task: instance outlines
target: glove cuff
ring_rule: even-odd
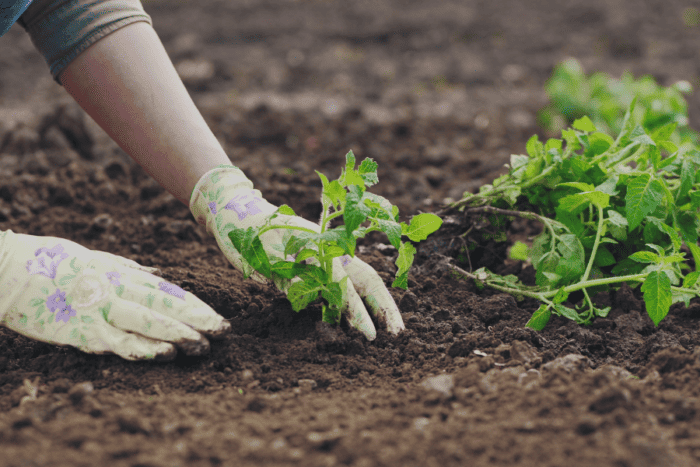
[[[228,194],[239,189],[253,189],[253,184],[240,169],[232,165],[223,164],[218,166],[204,174],[199,180],[195,186],[190,197],[189,209],[198,223],[205,226],[212,217],[218,212],[220,203],[224,202],[224,187]]]

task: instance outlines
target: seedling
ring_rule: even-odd
[[[553,314],[563,316],[582,324],[589,324],[596,316],[606,317],[611,307],[597,308],[590,298],[591,292],[608,290],[627,283],[634,287],[641,285],[647,313],[656,325],[666,316],[672,303],[684,302],[687,307],[691,298],[700,295],[700,272],[692,271],[686,260],[686,251],[690,252],[696,267],[700,264],[700,248],[697,244],[698,239],[700,199],[700,152],[692,145],[679,148],[670,138],[677,126],[672,122],[649,133],[634,119],[636,100],[626,111],[617,139],[598,129],[586,116],[574,121],[573,127],[562,131],[562,139],[550,139],[544,144],[534,135],[527,143],[527,155],[512,155],[508,173],[473,194],[469,193],[449,207],[522,217],[539,221],[545,227],[530,246],[516,244],[510,252],[514,257],[531,261],[536,271],[536,286],[525,286],[514,276],[499,276],[483,268],[472,273],[454,268],[479,283],[521,297],[533,297],[542,303],[526,326],[541,330]],[[583,295],[581,304],[572,308],[566,304],[570,294],[578,291]],[[516,209],[527,201],[538,212],[523,212]]]
[[[321,199],[322,211],[318,231],[293,225],[284,225],[285,216],[295,216],[295,212],[288,205],[282,205],[270,216],[265,224],[259,227],[237,228],[231,224],[229,238],[248,264],[243,268],[246,278],[254,270],[269,279],[294,279],[286,294],[295,311],[300,311],[320,296],[323,300],[323,320],[329,323],[338,323],[347,291],[347,276],[337,282],[333,279],[334,259],[349,260],[346,255],[354,258],[357,240],[374,231],[381,231],[385,233],[389,241],[398,251],[396,276],[392,286],[406,289],[408,275],[416,250],[412,243],[400,241],[403,235],[413,242],[423,241],[441,226],[442,220],[434,214],[424,213],[414,216],[408,224],[399,221],[399,209],[383,197],[366,191],[367,187],[378,183],[377,163],[369,158],[364,159],[357,169],[354,155],[351,150],[346,156],[346,164],[337,180],[329,181],[325,175],[317,171],[323,186]],[[273,229],[287,229],[275,254],[264,251],[260,236]],[[343,219],[340,226],[330,228],[331,221]]]

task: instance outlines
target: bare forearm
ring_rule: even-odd
[[[126,26],[100,40],[75,59],[60,76],[61,83],[86,112],[135,160],[159,183],[184,204],[188,204],[191,191],[201,175],[218,165],[231,162],[191,99],[156,33],[149,24],[141,22]]]

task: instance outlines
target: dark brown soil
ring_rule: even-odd
[[[630,288],[597,298],[612,305],[610,316],[584,328],[557,317],[540,333],[523,328],[537,304],[484,290],[450,273],[440,255],[453,256],[463,268],[486,266],[528,277],[528,268],[504,261],[504,244],[487,241],[471,246],[469,258],[457,237],[469,227],[461,217],[448,218],[441,232],[420,248],[409,292],[393,289],[408,329],[395,339],[383,332],[369,343],[357,331],[321,324],[318,306],[295,314],[279,291],[241,278],[186,209],[154,182],[83,115],[52,80],[22,29],[15,27],[0,42],[0,230],[68,238],[90,248],[109,251],[161,269],[163,277],[191,291],[232,322],[233,332],[225,341],[213,342],[211,356],[195,359],[180,357],[169,363],[134,363],[32,341],[0,328],[0,466],[217,466],[221,465],[380,466],[691,466],[700,463],[700,303],[676,307],[657,329],[645,315],[642,303]],[[439,209],[441,202],[494,179],[512,152],[523,152],[527,138],[537,131],[535,113],[547,102],[542,88],[553,67],[566,56],[578,57],[589,71],[651,73],[666,86],[682,78],[699,86],[700,28],[683,25],[685,2],[661,0],[526,1],[335,1],[149,0],[145,6],[195,99],[232,158],[273,204],[287,203],[310,220],[319,216],[319,184],[314,168],[336,177],[346,150],[378,160],[381,180],[375,191],[399,205],[403,216]],[[378,236],[364,240],[359,254],[390,283],[394,271],[393,258]],[[21,404],[24,379],[39,382],[39,399]],[[692,126],[699,128],[700,92],[689,98]],[[531,234],[530,226],[513,224],[510,236]]]

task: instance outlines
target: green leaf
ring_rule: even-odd
[[[399,248],[399,253],[395,263],[397,266],[396,278],[392,286],[395,287],[407,288],[407,282],[408,272],[413,262],[416,251],[415,247],[410,242],[403,242]]]
[[[392,220],[381,220],[380,218],[377,222],[379,229],[386,234],[390,242],[397,250],[400,246],[401,240],[401,226],[396,222]]]
[[[541,305],[538,310],[535,311],[530,319],[525,326],[540,332],[546,325],[551,317],[551,313],[549,309],[546,305]]]
[[[298,253],[295,259],[296,264],[306,260],[307,259],[312,257],[316,257],[318,253],[315,249],[305,248]]]
[[[423,213],[413,217],[410,222],[405,234],[411,240],[416,242],[424,240],[432,233],[439,229],[443,221],[439,216],[431,213]]]
[[[271,265],[271,269],[272,277],[278,276],[287,279],[291,279],[301,274],[305,271],[307,265],[296,262],[284,261],[280,261]]]
[[[561,255],[561,258],[557,264],[554,272],[560,276],[562,281],[569,281],[577,278],[581,276],[585,269],[585,255],[583,247],[578,237],[572,234],[565,234],[560,236],[560,240],[557,244],[557,249]]]
[[[327,285],[327,288],[321,292],[323,298],[328,301],[329,305],[333,308],[338,310],[342,309],[345,301],[347,286],[348,277],[346,276],[338,283],[334,282]]]
[[[676,200],[679,201],[685,198],[688,194],[693,185],[695,176],[694,164],[688,159],[684,159],[681,165],[681,170],[680,177],[681,183],[677,193]]]
[[[285,204],[279,206],[276,212],[283,215],[296,216],[296,214],[292,208]]]
[[[596,308],[595,311],[596,315],[602,318],[606,318],[611,310],[611,307],[606,307],[601,309]]]
[[[556,304],[562,303],[568,299],[569,293],[565,291],[565,289],[564,288],[560,288],[552,299],[552,302]]]
[[[525,261],[528,259],[529,250],[527,245],[519,241],[516,241],[511,248],[509,255],[511,259]]]
[[[650,175],[645,173],[631,179],[628,184],[626,198],[626,211],[630,231],[636,228],[644,218],[656,209],[663,199],[664,192],[664,188],[659,180],[652,179]]]
[[[538,135],[534,135],[526,142],[526,150],[530,157],[534,159],[538,159],[544,157],[544,146],[539,140]]]
[[[351,190],[346,197],[346,202],[343,214],[343,218],[345,225],[345,229],[348,234],[352,234],[366,219],[370,213],[370,208],[361,202],[361,194],[355,190]]]
[[[614,238],[620,241],[625,241],[627,238],[627,228],[628,222],[626,218],[616,211],[610,210],[609,209],[608,214],[607,222],[607,227],[610,232]]]
[[[658,271],[652,271],[646,278],[641,288],[648,315],[657,327],[660,322],[668,313],[672,303],[671,282],[667,275]]]
[[[358,169],[358,172],[361,176],[367,186],[371,186],[378,183],[377,168],[378,166],[376,162],[370,158],[365,158],[360,165]]]
[[[120,284],[120,285],[116,287],[115,292],[117,295],[117,296],[121,297],[124,292],[125,288],[126,287],[122,284]]]
[[[604,267],[616,264],[616,260],[612,253],[605,247],[603,245],[599,245],[594,262],[595,266]]]
[[[567,307],[561,304],[555,304],[554,307],[555,310],[559,315],[578,323],[582,320],[581,319],[578,313],[573,309]]]
[[[557,186],[569,187],[577,189],[583,192],[587,192],[595,190],[594,186],[590,184],[581,182],[564,182],[566,183],[561,183]]]
[[[336,180],[334,180],[324,187],[323,193],[333,205],[338,210],[345,206],[346,199],[347,193],[343,186]]]
[[[572,125],[573,128],[584,132],[592,132],[596,130],[595,126],[588,116],[584,116],[575,120]]]
[[[333,258],[345,255],[346,251],[342,248],[338,246],[334,245],[329,245],[324,248],[324,258]]]
[[[690,288],[694,287],[700,277],[700,271],[693,271],[685,276],[683,282],[683,288]]]
[[[248,227],[248,229],[234,228],[229,232],[229,237],[236,249],[250,266],[258,272],[267,278],[271,278],[270,262],[258,235],[257,236],[258,229],[253,227]]]
[[[305,308],[318,297],[318,292],[323,288],[322,284],[304,281],[299,281],[292,284],[289,288],[287,293],[287,297],[291,304],[294,311],[298,312]]]
[[[33,307],[38,306],[44,303],[45,301],[45,300],[37,298],[33,298],[35,299],[30,300],[29,306]]]
[[[81,318],[80,318],[83,323],[90,324],[94,322],[93,318],[89,316],[85,315],[81,315]]]
[[[646,251],[638,251],[628,257],[636,262],[645,263],[660,263],[660,257],[656,254]]]

